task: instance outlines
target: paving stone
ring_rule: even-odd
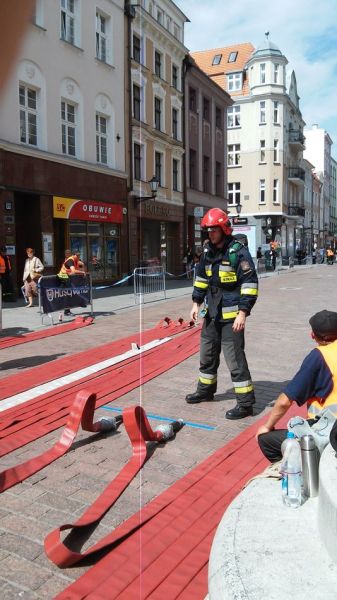
[[[0,577],[5,578],[8,582],[16,584],[34,591],[38,588],[50,578],[50,575],[47,571],[43,570],[33,563],[23,559],[11,556],[7,556],[4,560],[0,562]]]
[[[22,589],[21,587],[12,585],[8,583],[4,583],[4,584],[0,589],[0,594],[1,600],[34,600],[38,598],[38,597],[35,593],[28,590]]]
[[[40,521],[34,520],[24,516],[14,515],[12,514],[7,516],[1,520],[1,528],[5,530],[20,534],[26,537],[34,540],[43,538],[43,534],[47,531],[47,525]]]
[[[35,560],[35,558],[41,554],[44,550],[43,544],[39,544],[27,539],[23,540],[22,535],[16,535],[11,533],[5,532],[0,537],[0,545],[2,549],[30,560]]]

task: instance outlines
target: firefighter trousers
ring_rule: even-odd
[[[244,330],[237,332],[233,332],[233,322],[227,323],[220,322],[214,323],[207,314],[204,320],[201,334],[200,349],[200,364],[199,379],[197,391],[203,393],[214,394],[217,389],[217,373],[220,362],[221,349],[222,349],[227,366],[230,372],[232,381],[235,391],[237,403],[241,406],[252,406],[255,402],[254,392],[249,369],[244,350],[245,343],[244,334]]]

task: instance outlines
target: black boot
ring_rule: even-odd
[[[236,420],[244,418],[253,415],[253,407],[251,406],[243,406],[237,405],[232,409],[226,412],[226,418],[230,420]]]
[[[197,392],[187,395],[185,399],[187,403],[199,403],[205,401],[213,400],[214,396],[213,394],[205,392]]]

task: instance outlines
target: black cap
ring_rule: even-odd
[[[1,248],[0,246],[0,251],[5,252],[7,252],[7,247],[6,246],[2,246]]]
[[[317,336],[324,339],[328,336],[335,337],[337,338],[337,312],[330,311],[326,310],[322,310],[311,317],[309,321],[313,331]]]

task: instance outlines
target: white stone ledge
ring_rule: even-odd
[[[217,530],[211,550],[209,566],[209,600],[283,600],[290,597],[301,600],[324,598],[324,600],[337,600],[337,569],[320,538],[317,522],[318,498],[310,499],[297,509],[283,507],[281,495],[281,481],[258,479],[249,484],[238,496],[228,508]],[[334,483],[331,473],[327,473],[329,484],[324,485],[326,502],[332,497],[337,496],[337,458],[331,465],[333,471]],[[321,465],[323,475],[326,469],[326,463],[331,461],[331,453],[327,449],[323,455]],[[336,552],[337,538],[335,522],[329,541]],[[329,526],[326,522],[326,531]]]

